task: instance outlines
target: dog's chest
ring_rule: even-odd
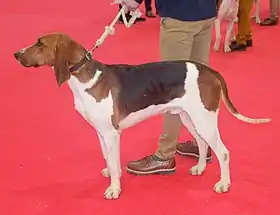
[[[69,81],[68,80],[68,84],[73,94],[74,100],[75,109],[83,116],[85,120],[89,122],[90,124],[96,128],[100,126],[104,125],[104,123],[110,122],[110,118],[113,113],[113,100],[111,94],[109,94],[107,98],[102,100],[101,102],[97,102],[94,98],[85,91],[85,90],[89,87],[84,84],[80,83],[75,77],[71,77]]]

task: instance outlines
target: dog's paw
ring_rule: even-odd
[[[227,52],[231,52],[231,50],[229,46],[225,46],[224,48],[224,52],[229,53]]]
[[[204,172],[206,165],[198,165],[198,164],[194,166],[189,170],[189,173],[192,175],[200,175]]]
[[[103,176],[107,178],[111,177],[110,176],[109,170],[107,168],[104,168],[104,170],[103,168],[101,172],[102,176]]]
[[[110,185],[106,190],[104,194],[104,197],[107,199],[118,199],[120,195],[121,191],[120,187],[116,186],[114,186]]]
[[[256,24],[260,24],[261,23],[261,19],[260,18],[256,18]]]
[[[220,46],[216,41],[213,47],[214,51],[218,52],[219,50],[219,46]]]
[[[216,183],[214,187],[214,191],[218,193],[224,193],[229,191],[230,185],[230,181],[228,180],[223,180],[221,179],[220,181]]]

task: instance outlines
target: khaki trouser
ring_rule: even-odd
[[[194,61],[208,65],[212,35],[212,27],[214,22],[214,18],[201,21],[191,22],[181,21],[169,18],[163,18],[161,22],[160,31],[160,52],[161,60],[190,60]],[[178,115],[173,115],[169,113],[164,115],[163,124],[163,132],[160,138],[159,142],[159,146],[155,154],[162,159],[166,159],[170,158],[174,156],[176,152],[176,146],[181,129],[182,126],[181,121]]]
[[[279,9],[280,0],[270,0],[270,16],[273,17],[278,17],[278,13]]]
[[[251,22],[251,18],[250,14],[253,4],[253,0],[240,0],[239,4],[238,21],[238,30],[237,41],[238,43],[246,45],[247,44],[246,41],[252,39]]]

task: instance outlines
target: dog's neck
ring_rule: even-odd
[[[69,71],[70,69],[70,75],[74,76],[82,83],[87,83],[92,80],[94,79],[98,80],[101,75],[106,72],[106,66],[103,64],[93,59],[89,60],[86,60],[77,70],[71,71],[71,68],[75,67],[77,64],[70,66]]]
[[[107,65],[101,63],[93,59],[85,61],[85,62],[79,69],[69,74],[73,76],[78,79],[78,80],[81,84],[82,88],[89,94],[97,100],[101,100],[100,99],[105,97],[108,93],[109,88],[111,88],[111,85],[112,75],[107,66]],[[75,63],[75,65],[71,65],[70,68],[76,65]]]

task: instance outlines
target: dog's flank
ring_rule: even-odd
[[[269,119],[252,119],[242,116],[236,109],[230,100],[226,83],[222,76],[208,67],[195,62],[185,61],[156,62],[139,65],[107,65],[95,60],[87,60],[82,63],[85,58],[86,50],[80,45],[65,34],[49,34],[39,38],[37,43],[15,54],[15,58],[24,66],[50,66],[54,68],[57,83],[60,87],[64,82],[67,82],[73,94],[75,108],[84,118],[88,122],[96,129],[106,166],[102,171],[102,175],[110,178],[110,185],[104,193],[105,199],[117,199],[121,192],[120,180],[121,176],[120,149],[120,136],[123,130],[136,124],[152,116],[168,112],[179,115],[183,124],[195,138],[198,145],[200,157],[197,164],[190,169],[190,174],[199,175],[203,173],[206,167],[206,156],[209,145],[218,159],[220,167],[220,180],[215,184],[214,189],[217,193],[228,192],[231,183],[229,166],[230,158],[228,150],[221,140],[218,125],[218,114],[222,97],[230,112],[240,120],[251,123],[260,123],[269,122]]]

